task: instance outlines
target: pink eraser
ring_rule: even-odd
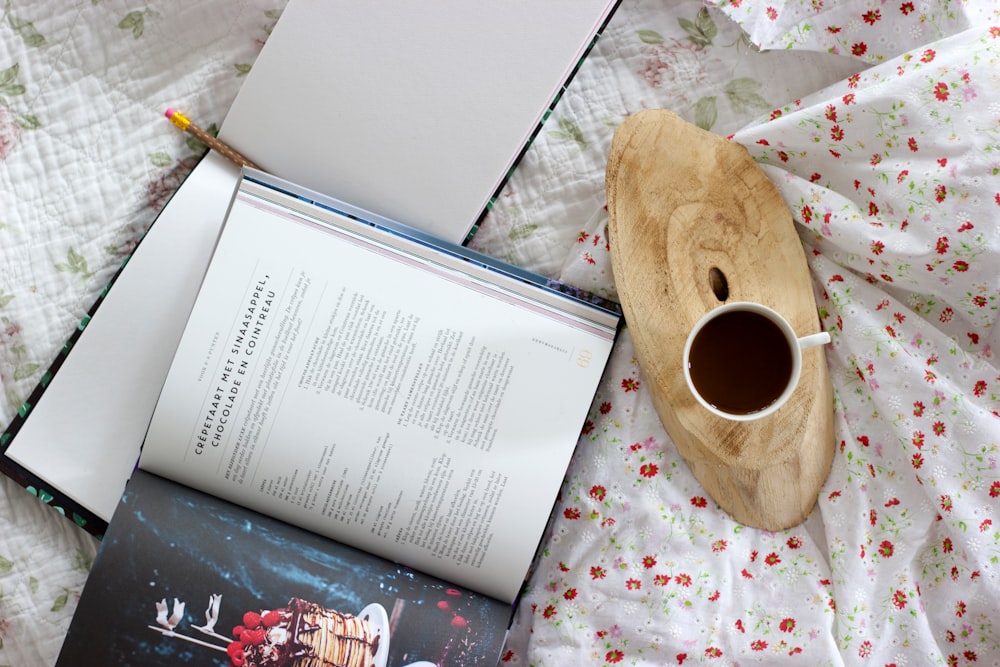
[[[169,120],[176,113],[174,109],[172,108],[168,108],[165,113],[165,115]]]

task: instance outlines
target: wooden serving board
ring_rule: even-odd
[[[742,146],[700,129],[668,111],[654,110],[631,115],[615,132],[606,173],[611,259],[617,288],[642,373],[659,416],[677,448],[709,495],[735,519],[747,525],[776,531],[800,524],[811,510],[830,468],[834,451],[832,391],[823,346],[803,350],[801,379],[789,402],[770,416],[745,423],[716,417],[699,405],[686,386],[682,368],[682,351],[690,329],[705,313],[727,301],[755,301],[781,312],[800,337],[821,331],[804,252],[788,209],[775,187]]]

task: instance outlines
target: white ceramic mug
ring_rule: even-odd
[[[738,421],[749,421],[762,418],[772,414],[788,401],[798,383],[801,373],[801,352],[808,348],[829,343],[831,339],[828,332],[824,332],[798,337],[788,322],[779,313],[763,305],[751,302],[731,302],[710,311],[695,324],[687,338],[683,353],[682,362],[685,379],[689,389],[701,405],[713,414],[726,419]],[[777,327],[783,336],[791,358],[791,369],[783,390],[774,400],[762,408],[746,412],[732,412],[721,409],[706,399],[698,389],[691,373],[691,352],[694,341],[709,323],[721,316],[734,311],[741,311],[763,316]],[[734,363],[732,382],[741,383],[752,383],[752,378],[740,377],[741,372]]]

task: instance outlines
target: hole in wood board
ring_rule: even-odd
[[[723,272],[717,267],[712,267],[709,272],[709,280],[711,288],[717,299],[724,302],[728,299],[729,293],[728,282]]]

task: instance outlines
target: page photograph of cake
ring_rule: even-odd
[[[58,665],[200,665],[217,667],[421,667],[496,663],[511,614],[511,606],[347,547],[140,471],[131,481],[92,572],[92,582],[81,596],[77,618],[60,655]]]

